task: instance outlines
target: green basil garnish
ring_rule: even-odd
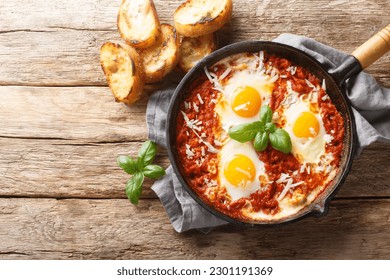
[[[134,174],[134,176],[129,179],[127,183],[125,191],[126,191],[127,196],[132,204],[138,204],[139,198],[142,192],[142,186],[144,179],[144,175],[142,172],[138,172]]]
[[[153,161],[155,156],[157,152],[157,144],[149,140],[147,140],[141,147],[141,148],[138,154],[138,160],[143,163],[144,166],[146,166],[150,164]]]
[[[116,159],[118,164],[127,174],[133,175],[127,182],[125,191],[127,196],[132,204],[138,204],[139,198],[142,192],[142,185],[144,181],[144,176],[153,179],[157,179],[165,175],[165,171],[161,166],[151,164],[153,161],[157,152],[157,146],[153,141],[147,140],[141,147],[136,160],[135,160],[129,156],[120,156]]]
[[[288,133],[283,129],[277,128],[274,132],[269,134],[269,139],[271,144],[273,148],[287,154],[288,153],[290,153],[292,149],[292,145],[290,137]]]
[[[260,111],[260,122],[261,120],[264,124],[271,123],[272,121],[272,117],[273,113],[271,109],[268,105],[263,105]]]
[[[229,129],[228,133],[231,138],[239,142],[244,143],[253,140],[253,144],[256,151],[264,151],[268,145],[268,141],[273,148],[287,154],[291,152],[292,146],[291,139],[289,135],[285,130],[281,128],[277,128],[275,124],[271,122],[273,113],[271,109],[268,105],[264,105],[261,109],[260,114],[260,121],[256,121],[252,123],[241,124],[233,127]]]
[[[135,173],[138,169],[137,164],[137,162],[130,157],[128,156],[120,156],[117,158],[117,162],[120,167],[127,173],[131,175]]]
[[[266,123],[265,128],[266,131],[270,133],[276,132],[275,131],[277,128],[275,124],[271,123]]]
[[[261,152],[265,150],[268,145],[268,135],[265,131],[263,132],[258,132],[256,135],[253,143],[255,150]]]
[[[165,170],[161,167],[157,165],[147,165],[143,170],[144,175],[149,178],[153,179],[157,179],[165,175]]]
[[[239,142],[244,143],[253,140],[258,132],[261,130],[264,130],[264,125],[261,121],[257,121],[255,122],[246,124],[242,124],[232,127],[228,132],[230,137],[235,140]]]

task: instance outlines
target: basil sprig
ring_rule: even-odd
[[[161,167],[157,165],[151,164],[153,161],[157,152],[157,145],[153,141],[147,140],[141,147],[141,148],[136,159],[134,159],[129,156],[120,156],[116,159],[118,164],[127,174],[133,175],[127,182],[125,191],[128,198],[132,204],[138,204],[139,198],[142,192],[142,186],[145,177],[153,179],[157,179],[165,175],[165,170]]]
[[[253,145],[256,151],[260,152],[265,150],[269,142],[273,148],[287,154],[291,152],[292,146],[291,139],[289,135],[285,130],[281,128],[277,128],[275,124],[271,122],[273,113],[271,109],[268,105],[264,105],[261,109],[260,114],[260,121],[256,121],[251,123],[241,124],[233,127],[229,129],[228,133],[231,138],[239,142],[244,143],[253,140]]]

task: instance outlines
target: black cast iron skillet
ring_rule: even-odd
[[[370,65],[376,60],[390,50],[390,24],[357,49],[333,71],[328,71],[327,67],[300,50],[290,46],[278,43],[266,41],[246,41],[229,45],[212,53],[197,64],[181,81],[175,91],[171,100],[167,120],[167,134],[168,152],[171,164],[181,183],[192,198],[211,213],[231,223],[243,225],[276,224],[297,220],[310,214],[320,216],[325,215],[328,211],[331,198],[335,195],[339,187],[343,184],[350,169],[357,144],[356,129],[351,107],[345,92],[345,81]],[[328,94],[345,121],[345,135],[340,170],[329,187],[310,204],[295,214],[281,219],[264,222],[247,222],[234,219],[220,212],[201,199],[189,186],[183,174],[178,156],[176,144],[176,121],[179,114],[179,107],[187,93],[188,88],[196,78],[204,74],[204,66],[209,67],[228,56],[244,52],[258,52],[262,50],[289,60],[294,64],[302,66],[317,76],[321,80],[325,79]]]

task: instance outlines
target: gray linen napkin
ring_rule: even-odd
[[[376,141],[390,142],[390,89],[384,88],[378,85],[374,78],[366,73],[362,72],[356,76],[348,80],[346,89],[349,98],[353,106],[353,111],[356,123],[359,147],[358,154],[362,151],[363,148]],[[218,218],[207,211],[197,204],[184,189],[170,166],[167,170],[167,175],[155,182],[152,188],[158,196],[163,204],[174,229],[178,232],[183,232],[192,229],[196,229],[206,232],[217,226],[227,224],[227,222]],[[283,34],[274,40],[276,42],[287,44],[302,50],[315,58],[327,68],[330,69],[336,68],[348,55],[316,41],[305,37],[289,34]],[[149,138],[164,147],[166,147],[165,128],[167,112],[170,100],[175,88],[173,87],[154,93],[151,97],[148,103],[147,110],[147,121],[149,132]]]

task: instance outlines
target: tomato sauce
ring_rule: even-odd
[[[223,134],[219,117],[215,110],[216,103],[222,93],[215,89],[213,84],[205,75],[201,75],[190,87],[181,105],[176,128],[177,132],[176,145],[183,173],[189,185],[199,196],[205,202],[230,217],[245,221],[249,219],[245,214],[245,210],[273,215],[280,211],[280,205],[278,198],[285,186],[277,182],[283,173],[288,174],[294,178],[294,182],[302,180],[306,183],[294,188],[294,192],[302,195],[303,199],[296,204],[305,202],[305,197],[324,182],[327,176],[324,172],[309,172],[310,165],[302,172],[296,172],[302,168],[302,164],[291,154],[285,154],[276,150],[269,145],[265,151],[257,153],[258,157],[264,164],[269,183],[267,188],[261,188],[247,197],[232,201],[226,190],[218,184],[218,153],[209,150],[208,146],[217,147],[216,136]],[[291,82],[292,89],[302,95],[308,95],[313,90],[310,85],[320,88],[316,105],[321,115],[326,133],[332,136],[332,141],[325,146],[325,151],[333,156],[332,165],[338,169],[343,148],[344,130],[344,120],[322,87],[319,79],[307,70],[299,66],[294,66],[289,60],[272,55],[264,54],[264,66],[277,68],[280,77],[276,80],[269,105],[273,111],[277,110],[281,105],[287,93],[286,86],[287,81]],[[215,75],[219,76],[226,71],[226,65],[218,65],[211,69]],[[232,72],[240,70],[233,70],[223,80],[229,79]],[[292,194],[288,192],[286,196],[292,199]],[[192,122],[195,122],[195,126],[190,128]]]

